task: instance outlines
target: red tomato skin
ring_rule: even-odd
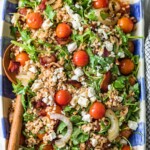
[[[92,104],[90,108],[89,113],[91,116],[92,117],[95,119],[102,119],[105,115],[106,110],[104,105],[103,104],[99,102],[96,102]]]
[[[43,22],[43,18],[40,13],[36,12],[32,12],[34,13],[31,13],[27,15],[27,19],[26,22],[29,27],[29,28],[34,29],[39,29],[41,26]]]
[[[55,101],[58,105],[63,106],[67,105],[68,103],[69,105],[69,101],[70,102],[72,97],[70,93],[66,90],[59,90],[55,95]]]
[[[96,9],[104,8],[108,7],[108,0],[95,0],[93,3],[93,7]]]
[[[122,17],[122,18],[118,20],[118,26],[126,33],[130,33],[133,29],[134,25],[131,19],[126,17]]]
[[[71,35],[72,31],[69,25],[65,23],[61,23],[57,25],[59,26],[56,27],[56,34],[58,38],[67,38]]]
[[[27,53],[26,52],[22,52],[17,55],[16,56],[16,62],[20,62],[21,66],[24,66],[26,61],[30,60],[29,59],[29,57]]]
[[[130,146],[126,145],[124,146],[123,146],[122,150],[131,150]]]
[[[89,62],[89,57],[86,51],[82,50],[78,50],[80,51],[75,52],[73,56],[73,63],[77,66],[82,67],[86,66]]]

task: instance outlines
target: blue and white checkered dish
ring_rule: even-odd
[[[17,0],[0,0],[0,52],[0,62],[1,60],[0,69],[0,150],[4,150],[6,149],[6,145],[8,138],[9,131],[9,127],[7,119],[8,109],[10,105],[11,101],[14,97],[14,93],[13,95],[12,90],[11,84],[8,80],[3,71],[2,66],[2,59],[3,53],[5,49],[10,43],[10,41],[12,38],[10,35],[10,22],[12,14],[12,13],[16,11],[17,4]],[[145,91],[145,86],[144,65],[144,41],[143,39],[139,39],[134,41],[135,45],[135,50],[136,48],[135,54],[140,56],[140,64],[138,78],[141,90],[139,99],[140,103],[140,109],[141,107],[140,115],[139,124],[137,129],[130,139],[131,145],[132,145],[134,150],[145,150],[146,148],[146,129],[145,104],[146,100]],[[130,0],[131,4],[131,15],[135,17],[137,20],[137,25],[136,23],[137,28],[136,32],[133,34],[140,36],[144,36],[144,22],[143,15],[142,0]]]

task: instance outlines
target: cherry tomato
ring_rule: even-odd
[[[41,26],[43,22],[43,18],[40,13],[36,12],[34,12],[27,15],[27,21],[26,21],[28,26],[30,27],[28,28],[35,29],[39,29]]]
[[[126,145],[124,146],[123,146],[122,150],[131,150],[130,146]]]
[[[23,52],[19,53],[16,57],[16,62],[20,62],[21,66],[24,66],[26,61],[30,60],[29,59],[29,57],[27,53],[26,52]]]
[[[94,102],[91,106],[89,112],[89,113],[91,116],[92,117],[95,119],[100,119],[104,117],[106,111],[105,107],[102,103],[98,102]]]
[[[132,71],[133,71],[135,66],[134,65],[133,61],[132,60],[128,58],[125,58],[121,60],[120,63],[119,68],[120,72],[124,75],[130,75],[128,74],[132,73]]]
[[[128,48],[131,53],[134,53],[134,48],[135,50],[134,43],[131,41],[129,41],[128,44]]]
[[[20,8],[19,11],[20,14],[25,16],[27,13],[27,8]]]
[[[89,57],[86,51],[82,50],[78,50],[80,51],[75,52],[73,56],[73,61],[75,65],[81,67],[86,66],[89,62]]]
[[[71,34],[72,33],[71,29],[69,25],[65,23],[62,23],[58,24],[58,25],[56,29],[56,33],[57,37],[62,38],[68,38]]]
[[[120,135],[126,138],[127,140],[129,138],[132,133],[132,130],[130,129],[124,129],[126,130],[122,130],[120,133]]]
[[[106,8],[108,5],[108,0],[94,0],[93,3],[93,7],[96,9],[102,8]]]
[[[131,19],[126,17],[122,17],[122,18],[118,20],[118,24],[121,29],[126,33],[130,33],[133,29],[134,25]]]
[[[71,100],[72,97],[70,93],[66,90],[59,90],[55,95],[55,102],[59,105],[64,106],[68,104]]]

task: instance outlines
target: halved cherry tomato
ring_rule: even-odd
[[[21,66],[24,66],[26,61],[30,60],[29,59],[29,57],[27,53],[26,52],[22,52],[18,54],[15,59],[16,59],[16,62],[20,62]]]
[[[134,53],[134,48],[135,50],[134,43],[131,41],[129,41],[128,44],[128,48],[131,53]]]
[[[36,12],[34,12],[27,15],[27,21],[26,19],[27,25],[30,27],[28,28],[35,29],[39,29],[41,26],[43,22],[43,18],[40,13]]]
[[[122,18],[118,20],[118,24],[121,29],[126,33],[130,33],[133,29],[134,25],[131,19],[126,17],[122,17]]]
[[[132,73],[132,71],[133,71],[135,66],[132,60],[128,58],[125,58],[120,61],[119,69],[121,73],[121,74],[126,75],[130,75],[128,74]]]
[[[130,146],[126,145],[124,146],[123,146],[122,150],[131,150]]]
[[[108,5],[108,0],[94,0],[93,2],[93,6],[95,9],[106,8]]]
[[[69,25],[65,23],[62,23],[58,24],[58,25],[56,29],[56,33],[57,37],[62,38],[67,38],[71,35],[72,31]]]
[[[89,112],[89,113],[91,116],[92,117],[95,119],[100,119],[104,117],[105,115],[106,110],[104,105],[102,103],[98,102],[94,102],[91,106]]]
[[[71,100],[72,97],[70,93],[66,90],[59,90],[55,95],[55,102],[59,105],[64,106],[68,104]]]
[[[75,52],[73,56],[73,61],[75,65],[81,67],[86,66],[89,62],[89,57],[86,51],[82,50],[78,50],[80,51]]]

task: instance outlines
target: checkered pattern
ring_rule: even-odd
[[[146,104],[147,108],[146,114],[147,120],[147,149],[150,149],[150,34],[149,34],[146,40],[145,45],[145,53],[146,69],[146,78],[147,94],[147,106]]]
[[[136,52],[135,50],[135,55],[139,55],[140,57],[140,62],[138,78],[141,90],[139,99],[140,103],[141,112],[140,113],[140,117],[138,125],[138,128],[130,139],[131,145],[132,145],[134,150],[145,150],[146,136],[145,105],[145,88],[144,67],[144,44],[143,39],[139,39],[134,41]],[[7,118],[8,110],[10,103],[10,98],[13,98],[14,96],[12,92],[12,90],[11,83],[9,82],[2,69],[2,64],[0,64],[0,150],[5,150],[9,132],[8,133],[9,129]],[[10,31],[9,27],[10,27],[11,13],[16,11],[17,4],[17,0],[0,0],[0,62],[1,62],[4,50],[9,44],[12,37],[10,35]],[[143,17],[142,0],[130,0],[131,4],[131,15],[135,17],[137,20],[137,30],[134,34],[139,36],[143,36],[144,32],[143,28],[144,26],[143,21]],[[150,56],[150,54],[146,53],[147,59],[146,57],[146,61]],[[147,73],[150,72],[150,63],[149,65],[149,71],[147,67]],[[148,84],[150,90],[150,83],[149,85],[150,80],[149,80]],[[150,79],[150,74],[149,73],[149,78],[147,79]],[[150,112],[148,114],[150,117]],[[149,147],[148,150],[150,149]]]

